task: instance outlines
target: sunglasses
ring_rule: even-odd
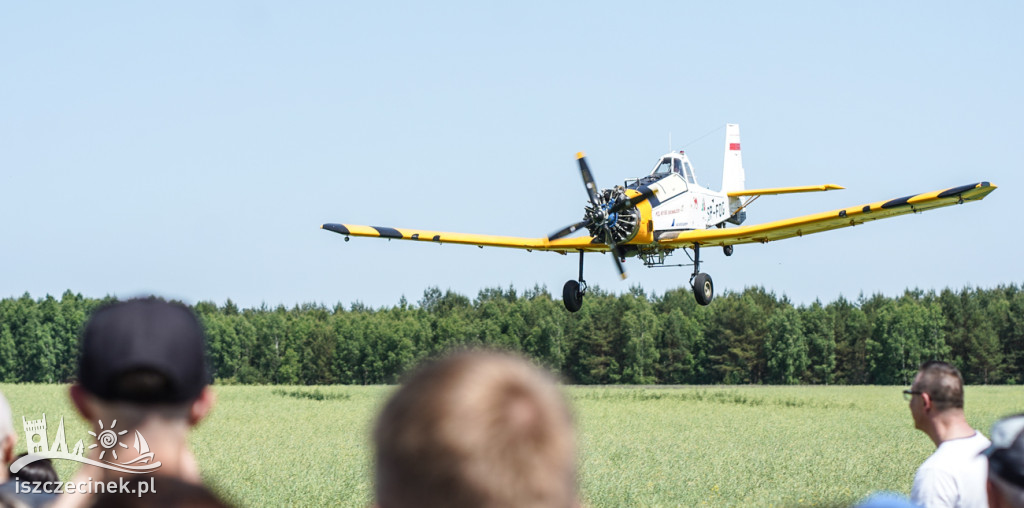
[[[903,394],[905,401],[910,401],[914,395],[919,395],[923,393],[922,391],[912,390],[907,389],[909,390],[903,390]]]

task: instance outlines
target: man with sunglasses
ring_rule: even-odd
[[[915,476],[911,493],[911,501],[927,508],[940,507],[981,508],[989,506],[986,494],[987,463],[981,452],[990,446],[990,441],[968,424],[964,414],[963,380],[959,371],[950,364],[939,361],[928,361],[921,366],[910,389],[904,391],[916,428],[927,434],[937,447],[936,451],[921,465]]]

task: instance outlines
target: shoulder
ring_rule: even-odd
[[[989,445],[989,440],[978,431],[974,436],[945,442],[922,464],[915,475],[911,495],[912,501],[924,507],[985,505],[985,497],[976,498],[980,492],[984,496],[984,486],[987,473],[986,460],[978,454]]]
[[[991,445],[991,441],[980,432],[976,430],[974,436],[967,439],[971,446],[978,449],[979,451],[983,450]]]
[[[957,482],[954,473],[942,465],[944,464],[932,461],[930,457],[918,470],[915,475],[911,491],[911,499],[915,504],[925,507],[955,506],[958,496]]]
[[[975,430],[975,434],[969,437],[955,439],[943,442],[933,454],[926,460],[925,464],[940,462],[944,462],[952,466],[963,466],[972,459],[978,458],[979,453],[987,448],[992,443],[981,433]]]

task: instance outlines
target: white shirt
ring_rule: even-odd
[[[970,437],[955,439],[942,442],[935,452],[920,466],[915,476],[911,492],[911,501],[926,508],[948,507],[965,508],[988,508],[988,503],[986,491],[987,469],[987,459],[979,454],[990,445],[990,441],[979,432]]]

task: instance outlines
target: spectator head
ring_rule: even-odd
[[[153,476],[152,481],[153,492],[141,494],[116,491],[97,495],[90,506],[106,508],[226,508],[230,506],[220,499],[211,490],[204,486],[168,476]]]
[[[27,464],[21,467],[18,472],[11,475],[11,480],[35,482],[55,482],[59,481],[59,477],[50,460],[41,458]],[[27,455],[27,453],[23,453],[18,456],[18,459]]]
[[[854,505],[855,508],[921,508],[909,500],[906,496],[897,493],[881,491],[873,494]]]
[[[0,393],[0,460],[2,460],[4,465],[9,464],[14,460],[14,451],[17,440],[13,425],[12,415],[9,403],[2,393]],[[0,473],[0,484],[9,477],[9,472],[7,468],[3,467]]]
[[[931,427],[930,420],[939,416],[955,411],[962,415],[964,406],[963,387],[963,380],[961,374],[955,367],[945,362],[932,360],[922,364],[912,383],[911,389],[913,393],[909,404],[916,428],[925,431]]]
[[[927,394],[936,410],[942,411],[950,409],[964,409],[963,379],[958,369],[950,364],[945,362],[933,360],[924,363],[920,368],[913,385],[913,389]]]
[[[1001,507],[1024,508],[1024,413],[999,420],[991,429],[991,446],[983,452],[988,458],[988,497],[990,507]]]
[[[201,326],[190,310],[183,305],[150,298],[115,303],[99,309],[92,315],[83,332],[78,370],[78,384],[72,388],[72,400],[87,419],[94,419],[92,406],[117,406],[122,412],[130,407],[140,415],[162,411],[166,416],[187,417],[193,425],[205,414],[213,400],[208,388],[209,378],[205,358],[205,341]]]
[[[575,438],[571,414],[554,378],[519,357],[491,352],[463,352],[420,366],[390,399],[379,416],[374,435],[376,454],[376,502],[383,508],[424,507],[516,507],[570,507],[576,505]]]

